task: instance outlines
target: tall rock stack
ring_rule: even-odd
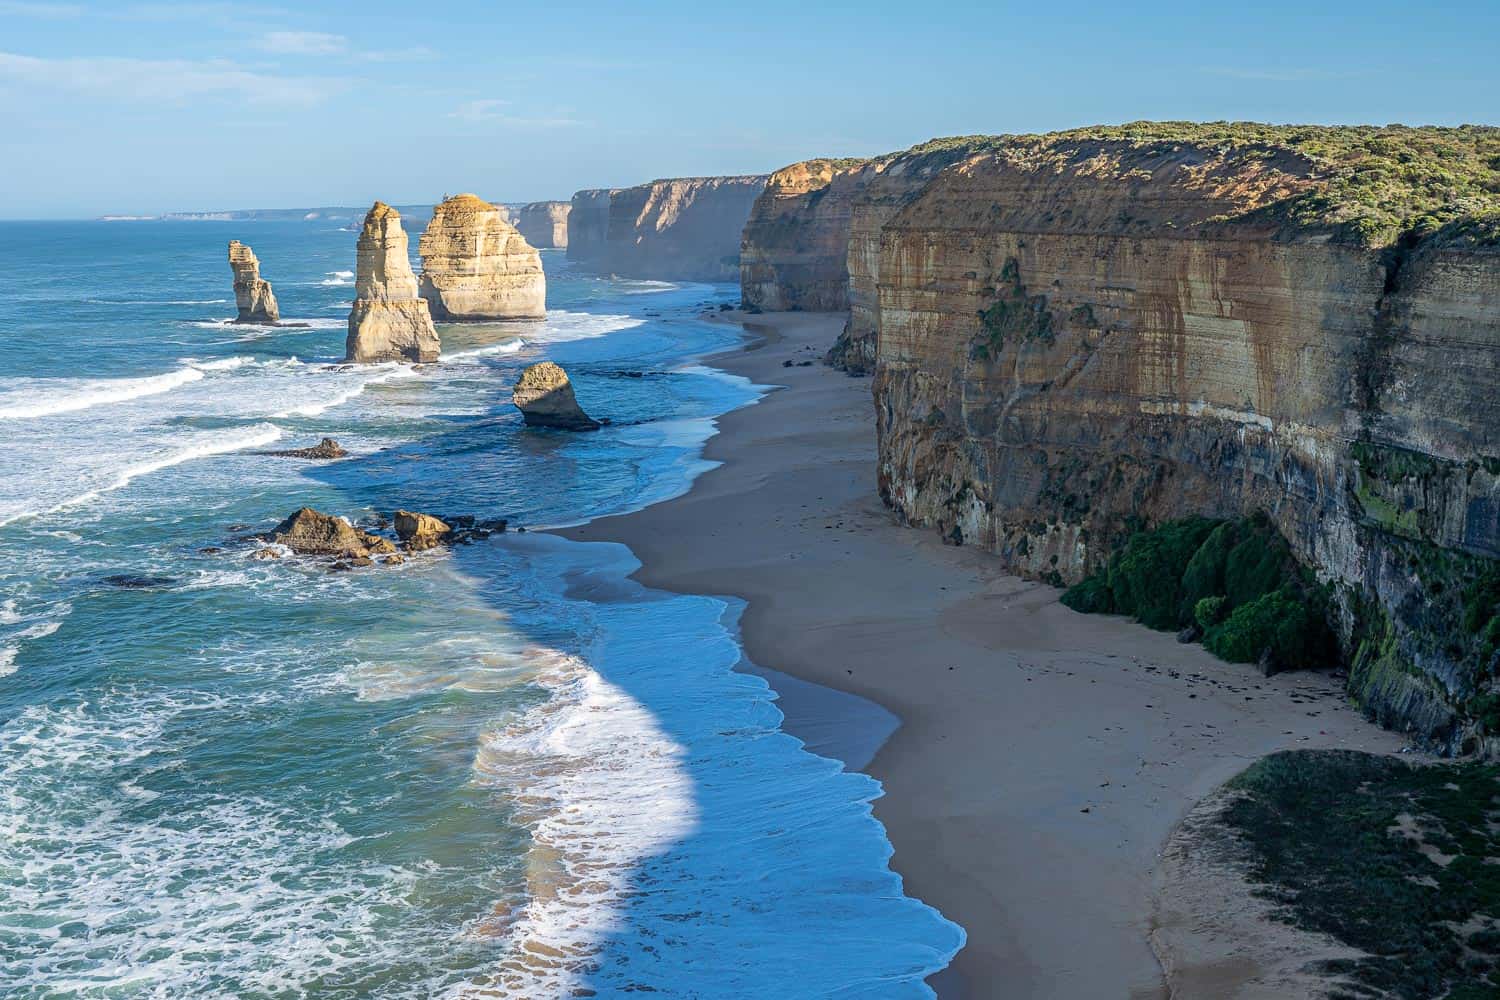
[[[228,243],[228,259],[233,275],[233,284],[237,309],[236,323],[274,325],[279,321],[279,310],[270,282],[260,277],[258,260],[251,247],[235,240]]]
[[[525,319],[545,317],[545,280],[539,254],[507,220],[503,210],[471,194],[459,194],[440,203],[418,244],[423,266],[418,293],[427,303],[434,318],[451,320]]]
[[[399,212],[377,200],[367,215],[357,243],[356,298],[348,320],[347,361],[364,363],[387,361],[433,362],[439,358],[440,345],[426,301],[418,296],[418,284],[408,259],[408,239],[401,226]]]

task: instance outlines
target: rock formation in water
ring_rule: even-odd
[[[588,189],[576,192],[572,198],[567,219],[567,258],[592,266],[603,258],[607,244],[610,200],[616,189]]]
[[[335,439],[325,436],[318,445],[305,448],[267,451],[262,453],[271,456],[310,459],[335,459],[347,456],[347,451],[341,447]]]
[[[393,517],[395,531],[407,550],[414,552],[433,548],[447,540],[453,533],[452,527],[439,518],[429,514],[400,510],[396,510]]]
[[[233,275],[233,285],[237,309],[236,323],[268,325],[276,325],[279,321],[279,309],[270,282],[260,277],[258,259],[251,248],[237,240],[231,240],[228,245],[228,259]]]
[[[427,302],[418,295],[418,282],[410,266],[407,237],[402,228],[398,212],[378,200],[367,214],[357,242],[356,297],[348,321],[346,360],[361,363],[388,361],[433,362],[440,356],[440,342],[433,325]]]
[[[357,528],[342,518],[305,507],[295,512],[278,525],[271,533],[269,540],[285,546],[298,554],[337,557],[343,559],[367,559],[373,554],[389,554],[396,550],[391,541]]]
[[[501,205],[507,221],[516,228],[530,245],[539,249],[562,249],[568,246],[568,222],[572,203],[561,201],[542,201],[538,202]]]
[[[1024,574],[1068,584],[1103,566],[1134,528],[1192,515],[1230,519],[1263,511],[1330,590],[1356,700],[1372,715],[1451,751],[1500,746],[1500,391],[1500,185],[1500,131],[1143,125],[1002,140],[939,171],[880,226],[876,272],[878,477],[881,494],[904,518],[993,551]]]
[[[743,230],[753,204],[767,184],[768,175],[664,179],[614,192],[610,199],[606,252],[599,269],[623,276],[648,279],[725,282],[739,279],[739,254]]]
[[[427,301],[432,316],[439,320],[477,320],[541,318],[545,316],[545,280],[539,254],[507,220],[500,209],[472,194],[460,194],[440,202],[418,243],[422,264],[418,293]]]
[[[572,430],[598,430],[601,424],[587,415],[578,404],[566,372],[559,365],[544,361],[530,366],[523,371],[513,391],[513,401],[522,414],[527,425]]]

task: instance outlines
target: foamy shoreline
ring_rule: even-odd
[[[756,382],[787,386],[721,418],[703,457],[720,463],[677,499],[561,532],[572,539],[624,541],[643,563],[635,578],[669,592],[730,595],[746,601],[741,630],[747,657],[765,668],[865,697],[897,714],[902,723],[867,768],[885,787],[874,813],[885,825],[906,890],[966,928],[969,942],[949,969],[930,980],[942,997],[1166,996],[1166,984],[1150,946],[1160,850],[1177,821],[1204,795],[1255,759],[1278,749],[1328,747],[1391,751],[1401,739],[1370,725],[1344,704],[1336,683],[1317,675],[1289,674],[1268,678],[1117,618],[1078,615],[1059,605],[1053,588],[1005,576],[989,555],[942,545],[934,533],[897,527],[875,493],[874,432],[868,383],[814,364],[841,328],[843,316],[795,313],[742,318],[757,340],[711,363]],[[800,737],[796,691],[781,691],[785,730]]]

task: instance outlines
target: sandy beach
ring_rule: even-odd
[[[1161,851],[1174,826],[1205,795],[1258,757],[1280,749],[1334,747],[1390,752],[1403,740],[1368,724],[1343,700],[1338,679],[1304,672],[1263,679],[1253,667],[1223,663],[1200,648],[1113,617],[1079,615],[1059,604],[1056,589],[1009,576],[986,553],[943,545],[935,532],[901,526],[877,497],[874,424],[868,380],[850,378],[817,362],[842,327],[843,315],[797,313],[744,317],[750,343],[712,364],[777,388],[757,404],[724,416],[705,456],[723,463],[676,500],[563,532],[574,539],[624,541],[641,559],[640,581],[668,591],[736,596],[747,602],[740,622],[747,656],[761,668],[870,699],[901,721],[865,769],[886,788],[875,812],[888,831],[905,888],[966,928],[969,944],[933,983],[942,997],[1165,997],[1167,984],[1150,944]],[[788,730],[827,754],[839,750],[828,714],[840,705],[789,682],[779,687]],[[1231,982],[1254,976],[1256,970],[1240,962],[1225,974]],[[870,712],[851,712],[851,726],[868,733]]]

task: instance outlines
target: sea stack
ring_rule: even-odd
[[[530,319],[545,317],[545,280],[539,254],[507,220],[506,211],[471,194],[461,194],[448,198],[438,205],[418,244],[423,264],[418,294],[428,303],[432,317],[442,320]]]
[[[258,260],[251,247],[233,239],[228,245],[228,260],[233,273],[233,285],[237,308],[236,323],[267,325],[273,325],[279,322],[279,310],[270,282],[260,277]]]
[[[357,243],[356,296],[348,321],[346,361],[364,363],[388,361],[433,362],[439,358],[440,345],[426,301],[418,296],[418,284],[408,259],[408,239],[401,226],[399,212],[377,200],[367,214]]]
[[[580,431],[600,429],[601,423],[589,417],[578,404],[566,372],[553,362],[540,362],[525,369],[513,391],[513,401],[522,414],[526,425]]]

